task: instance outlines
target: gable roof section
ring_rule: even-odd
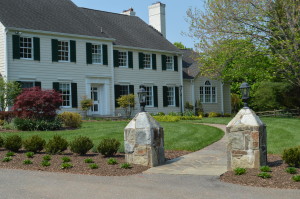
[[[81,8],[82,12],[97,24],[98,26],[103,27],[103,31],[109,34],[113,38],[117,40],[113,44],[117,45],[140,48],[151,49],[181,53],[181,51],[161,35],[157,30],[150,26],[138,17],[101,11],[84,8]]]
[[[182,65],[183,69],[183,78],[186,79],[195,79],[198,75],[200,72],[199,66],[195,59],[197,55],[196,54],[193,50],[188,49],[184,49],[180,51],[183,53],[183,61]]]
[[[101,31],[101,27],[97,26],[97,24],[94,24],[92,20],[85,16],[77,6],[70,0],[0,0],[0,20],[5,27],[12,28],[17,28],[33,30],[37,30],[53,32],[60,33],[81,35],[106,38],[112,38],[107,34]]]

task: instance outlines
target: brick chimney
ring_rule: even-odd
[[[165,9],[166,5],[160,2],[158,2],[153,4],[148,7],[149,11],[149,24],[162,33],[162,34],[166,39],[166,22]]]
[[[135,16],[136,15],[136,11],[135,13],[133,8],[129,8],[131,9],[125,10],[123,11],[122,14],[131,16]]]

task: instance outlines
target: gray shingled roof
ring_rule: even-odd
[[[180,50],[172,44],[166,39],[157,30],[150,26],[138,17],[136,16],[131,16],[95,10],[85,8],[81,8],[83,13],[84,13],[92,19],[99,26],[103,27],[103,31],[107,32],[112,38],[116,39],[114,44],[117,45],[136,47],[141,48],[156,49],[166,51],[175,51],[180,53]]]
[[[193,79],[198,76],[199,72],[200,72],[199,65],[195,60],[197,56],[197,55],[193,50],[187,49],[182,50],[181,51],[183,54],[183,61],[182,65],[183,69],[183,78],[186,79]]]
[[[62,33],[83,35],[87,36],[102,37],[109,38],[109,36],[101,31],[100,27],[95,24],[89,18],[82,14],[81,10],[70,0],[0,0],[0,21],[5,27],[47,31],[54,32]]]
[[[131,46],[132,47],[154,49],[166,51],[180,51],[167,40],[157,31],[139,18],[125,15],[87,9],[78,7],[70,0],[0,0],[0,21],[5,27],[14,28],[18,28],[53,32],[98,37],[111,38],[116,39],[115,45]]]

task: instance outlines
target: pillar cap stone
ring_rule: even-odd
[[[137,114],[136,115],[125,128],[125,130],[128,129],[143,129],[147,128],[152,129],[162,128],[160,124],[147,112],[141,112]]]
[[[238,125],[256,126],[261,126],[265,125],[255,113],[254,111],[248,108],[242,108],[233,119],[228,123],[227,127],[230,127]]]

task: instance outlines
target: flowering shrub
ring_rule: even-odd
[[[13,109],[18,117],[22,118],[41,119],[48,120],[52,120],[54,119],[56,115],[56,111],[60,106],[62,102],[61,95],[57,92],[53,90],[42,90],[38,87],[32,87],[34,88],[24,89],[24,90],[16,99],[16,101],[13,107]]]

